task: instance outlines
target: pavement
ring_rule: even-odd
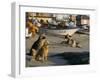
[[[29,60],[31,59],[31,56],[27,55],[26,56],[26,67],[32,67],[47,66],[57,66],[66,65],[70,65],[85,64],[89,64],[89,35],[84,34],[80,34],[76,33],[73,35],[73,38],[78,42],[79,42],[80,45],[82,45],[82,48],[73,48],[64,44],[62,44],[60,43],[64,40],[64,36],[59,36],[50,34],[46,34],[47,38],[47,39],[50,43],[48,57],[48,61],[44,62],[38,61],[33,61]],[[27,38],[26,41],[26,54],[28,54],[30,49],[32,45],[37,39],[39,35],[37,35],[33,38]]]

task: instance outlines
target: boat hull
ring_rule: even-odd
[[[51,34],[58,35],[67,35],[65,34],[73,35],[77,30],[78,32],[78,28],[74,29],[65,29],[61,30],[57,29],[55,30],[51,29],[47,29],[47,31],[46,32]]]

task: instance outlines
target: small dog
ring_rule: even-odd
[[[35,35],[39,30],[37,26],[33,24],[31,23],[33,22],[28,21],[27,20],[26,25],[28,28],[28,32],[29,34],[32,33],[32,37],[36,36]]]
[[[48,48],[49,42],[46,40],[44,43],[44,44],[41,48],[36,55],[36,60],[41,61],[43,62],[48,60],[48,53],[49,49]]]
[[[65,39],[66,43],[72,47],[76,47],[81,48],[81,44],[80,46],[78,42],[75,42],[77,41],[73,39],[72,36],[71,36],[67,34],[66,36],[65,34]]]
[[[43,46],[46,39],[46,38],[45,34],[40,34],[40,35],[37,41],[35,42],[34,43],[31,48],[30,50],[30,54],[28,55],[31,55],[34,61],[35,57],[35,56],[39,50],[39,48],[40,50],[42,46]]]

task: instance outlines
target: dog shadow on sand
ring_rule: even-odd
[[[36,62],[31,63],[31,65],[32,66],[26,65],[30,67],[43,66],[55,66],[68,65],[78,65],[89,64],[89,60],[90,62],[89,57],[89,52],[85,51],[83,52],[67,52],[55,54],[50,53],[52,54],[48,56],[48,61],[42,63],[40,62],[34,61]],[[26,55],[26,60],[29,61],[30,61],[31,57],[31,56]]]

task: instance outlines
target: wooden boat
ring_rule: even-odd
[[[51,34],[58,35],[67,35],[65,34],[73,35],[76,31],[80,30],[77,28],[73,28],[75,29],[47,29],[46,32]]]

